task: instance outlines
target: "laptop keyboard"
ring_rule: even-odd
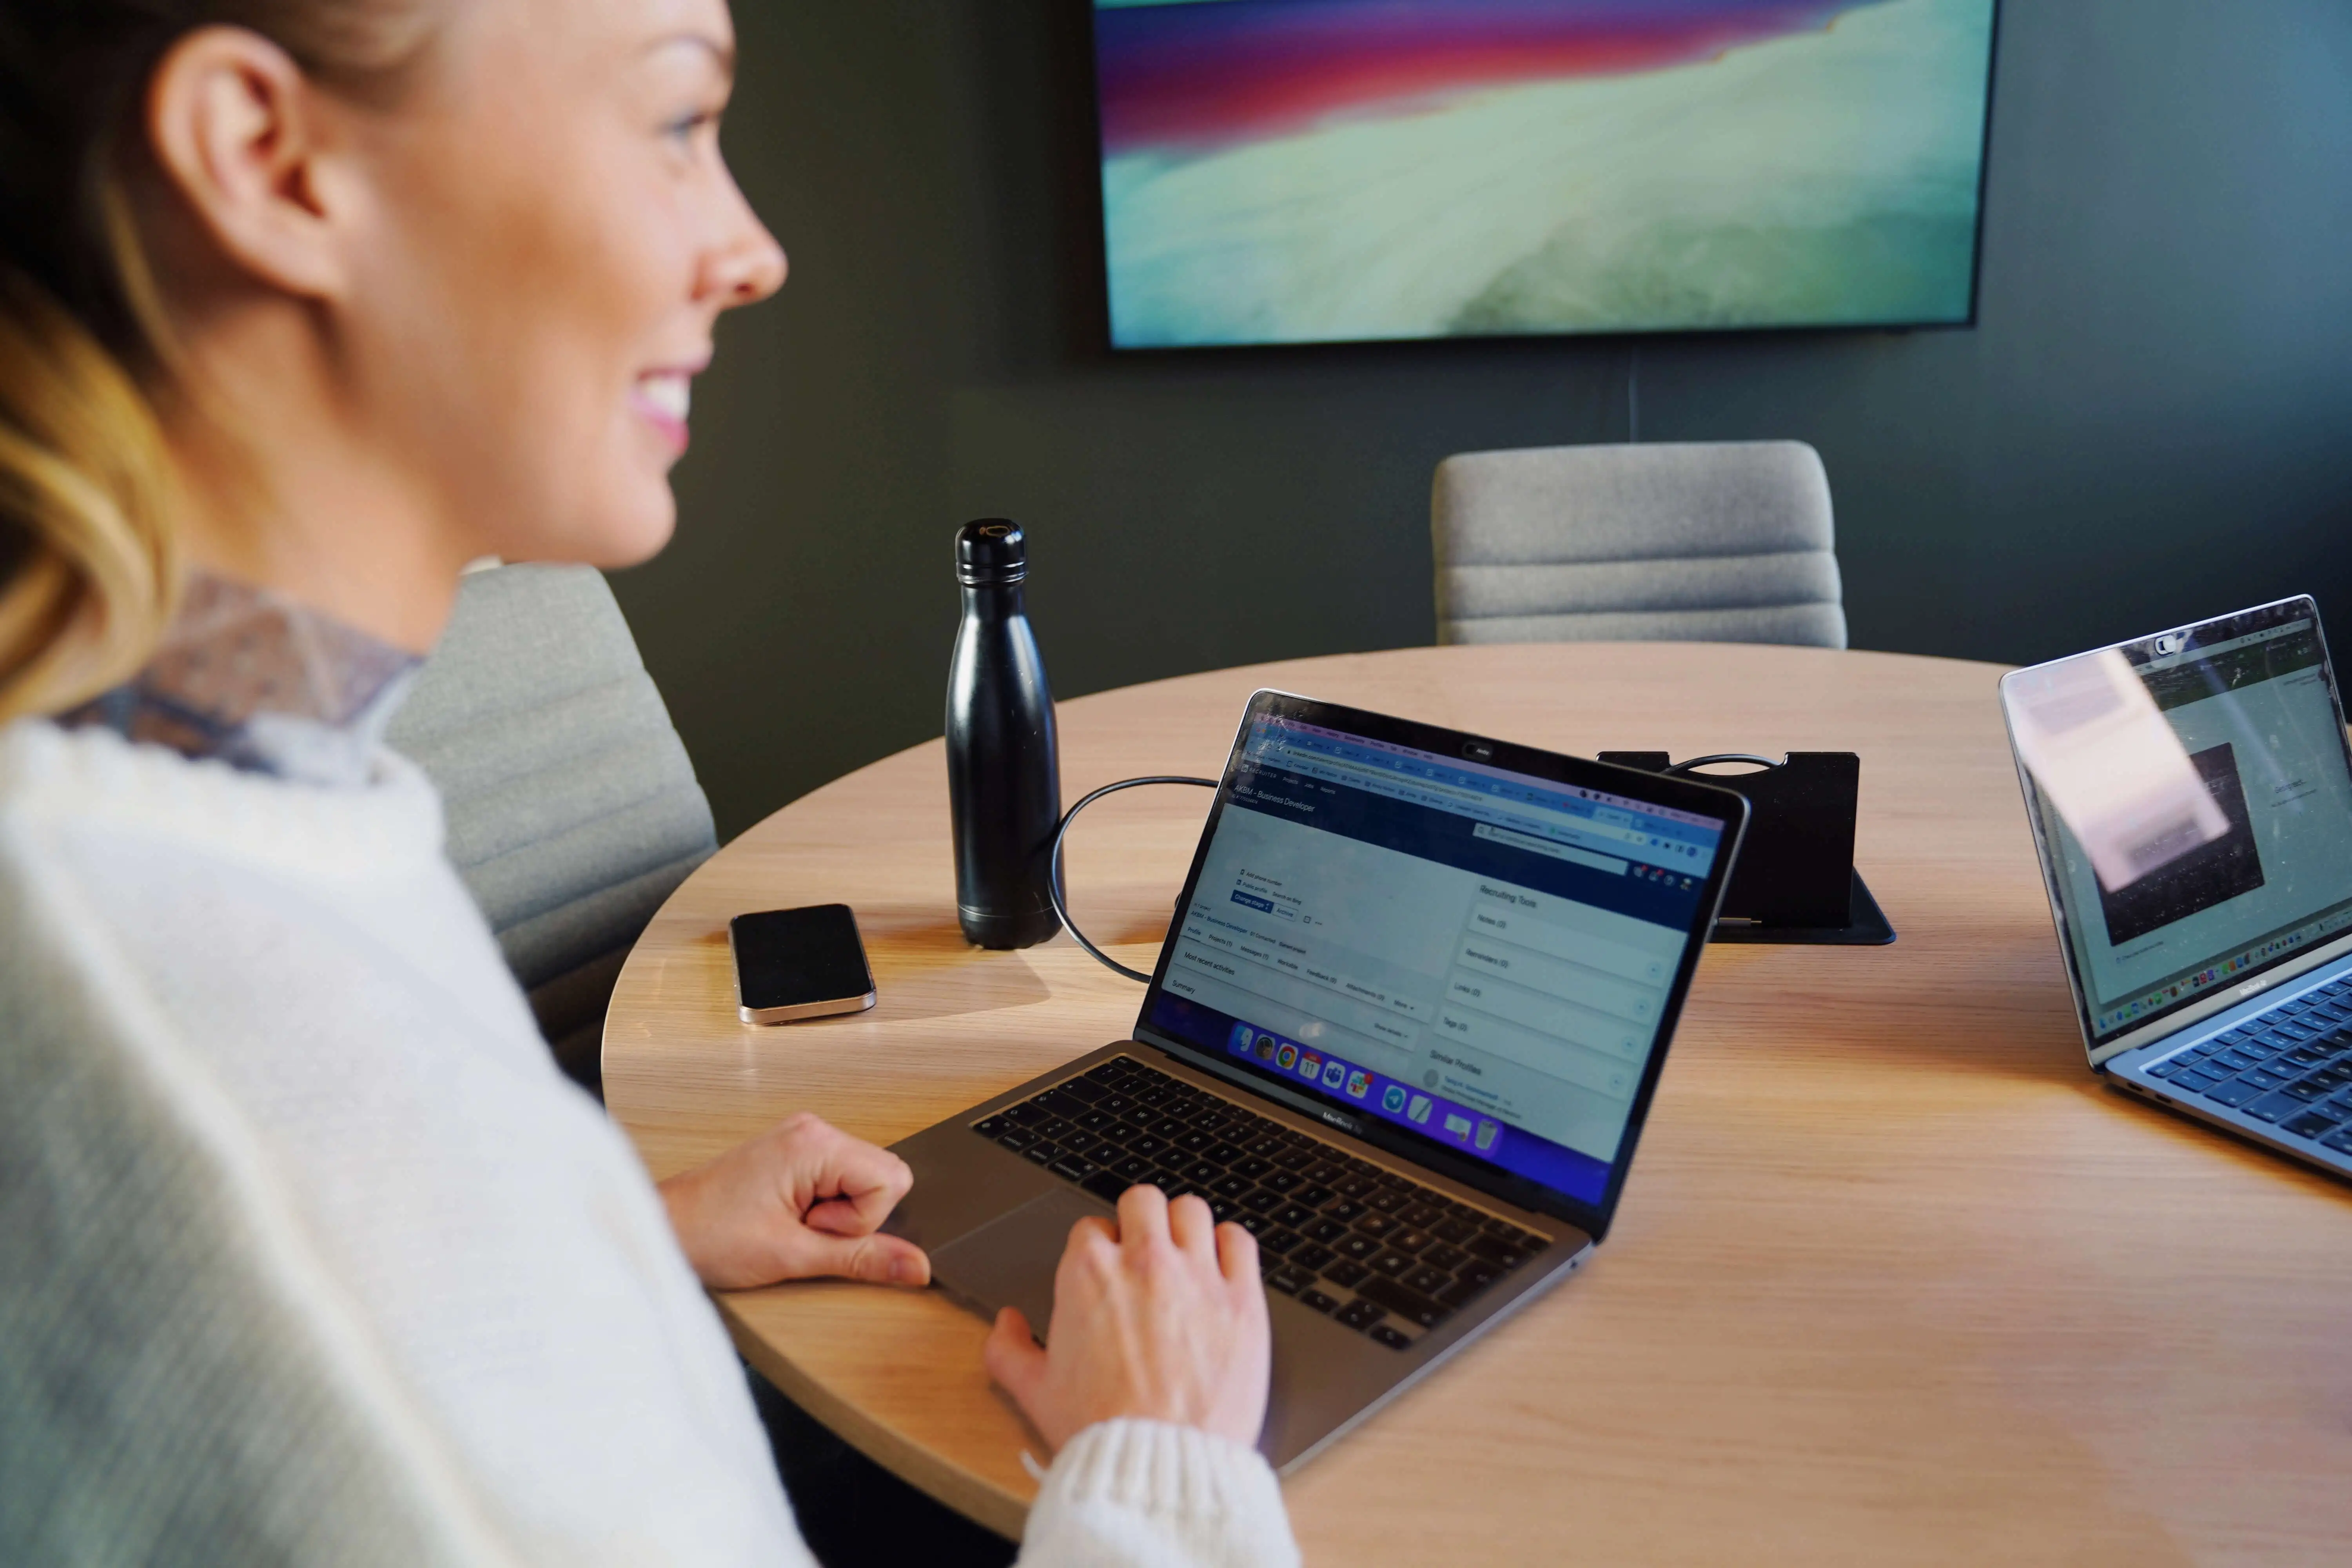
[[[2352,1153],[2352,976],[2304,994],[2154,1065],[2147,1073],[2186,1099],[2194,1096],[2230,1107],[2337,1152]]]
[[[1206,1200],[1216,1220],[1238,1223],[1256,1237],[1265,1284],[1391,1349],[1403,1350],[1548,1246],[1547,1238],[1123,1056],[972,1124],[974,1131],[1114,1204],[1129,1184],[1156,1184],[1171,1198],[1190,1193]]]

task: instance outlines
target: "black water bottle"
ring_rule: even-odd
[[[1051,844],[1060,816],[1058,755],[1053,704],[1039,651],[1025,613],[1026,552],[1024,532],[1008,519],[982,519],[966,524],[956,533],[955,554],[963,611],[951,661],[946,711],[946,737],[961,928],[968,940],[982,948],[1015,949],[1044,942],[1060,928],[1048,895]]]

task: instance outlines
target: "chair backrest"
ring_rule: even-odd
[[[389,742],[424,768],[444,796],[449,857],[489,922],[559,1061],[573,1078],[595,1088],[604,1010],[626,952],[665,899],[716,847],[709,806],[620,610],[601,574],[584,565],[511,565],[468,574],[449,626],[390,728]]]
[[[1447,458],[1437,468],[1432,500],[1439,643],[1618,640],[1751,641],[1844,647],[1847,635],[1826,474],[1817,452],[1803,442],[1613,445],[1468,453]]]

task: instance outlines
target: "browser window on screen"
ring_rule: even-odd
[[[1726,824],[1718,821],[1268,715],[1253,722],[1234,788],[1177,928],[1151,1023],[1199,1047],[1248,1060],[1359,1114],[1380,1118],[1472,1157],[1591,1202],[1603,1193]]]

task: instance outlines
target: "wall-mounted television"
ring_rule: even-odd
[[[1093,0],[1112,344],[1129,349],[1510,335],[1962,325],[1973,320],[1996,0]]]

